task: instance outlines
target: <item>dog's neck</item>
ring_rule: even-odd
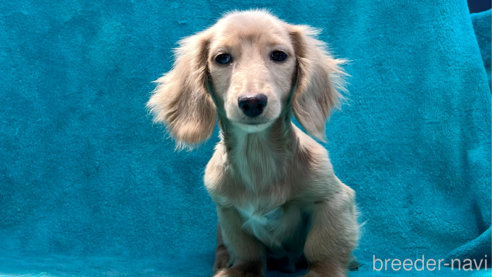
[[[240,129],[227,120],[220,120],[221,134],[221,138],[226,150],[229,167],[236,180],[242,180],[243,185],[252,190],[257,192],[267,188],[271,185],[281,182],[293,160],[296,151],[297,139],[295,132],[292,125],[290,113],[285,113],[280,116],[271,126],[261,132],[253,133],[248,133]]]

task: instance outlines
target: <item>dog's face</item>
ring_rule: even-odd
[[[292,89],[294,72],[296,68],[296,58],[291,38],[285,26],[261,14],[252,13],[248,14],[231,14],[216,25],[216,30],[210,42],[207,61],[217,108],[223,110],[228,120],[246,132],[258,132],[267,128],[274,120],[278,118],[287,101]]]
[[[340,95],[335,88],[343,72],[338,65],[344,61],[335,59],[326,51],[324,43],[314,38],[318,32],[307,26],[292,25],[282,21],[265,11],[234,12],[227,15],[210,28],[180,41],[180,47],[176,49],[176,60],[172,70],[156,81],[158,85],[147,105],[154,114],[154,120],[165,124],[180,146],[193,146],[210,137],[215,126],[217,114],[221,120],[230,122],[240,129],[249,133],[265,131],[283,112],[291,110],[307,132],[322,141],[325,135],[325,124],[331,110],[338,102]]]

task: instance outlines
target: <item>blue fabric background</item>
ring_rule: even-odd
[[[162,128],[153,126],[144,106],[154,86],[151,82],[170,69],[172,62],[171,50],[179,39],[211,26],[225,11],[260,7],[269,9],[282,19],[294,24],[306,24],[324,29],[319,38],[329,43],[334,54],[352,61],[345,68],[351,76],[348,80],[349,102],[333,115],[327,129],[327,145],[337,176],[356,191],[364,230],[356,255],[364,265],[350,276],[382,276],[371,268],[373,256],[380,259],[453,258],[487,258],[491,268],[491,124],[491,94],[485,67],[490,71],[490,11],[475,17],[475,34],[465,0],[394,1],[386,0],[327,1],[143,1],[123,0],[101,1],[0,1],[0,277],[23,273],[27,276],[210,276],[215,242],[216,217],[214,207],[202,184],[203,171],[217,141],[216,135],[197,151],[174,153],[174,143],[166,138]],[[490,276],[490,271],[439,271],[385,272],[388,276],[407,274],[414,276]],[[484,50],[484,66],[477,39]]]
[[[482,57],[489,81],[489,86],[491,83],[491,38],[492,34],[491,25],[491,10],[490,10],[479,13],[473,14],[471,16],[476,36],[477,40],[479,44]]]

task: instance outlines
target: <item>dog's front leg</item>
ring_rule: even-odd
[[[242,221],[238,212],[234,207],[226,208],[217,206],[217,211],[222,234],[222,238],[231,258],[232,266],[229,268],[219,270],[213,277],[222,277],[226,276],[231,277],[264,277],[264,273],[266,265],[265,249],[261,242],[251,235],[245,232],[242,228]]]
[[[304,252],[309,264],[309,268],[307,274],[303,277],[345,277],[348,273],[348,265],[352,256],[352,251],[356,248],[358,240],[358,226],[356,217],[355,196],[353,190],[343,185],[343,189],[328,199],[314,202],[312,213],[311,227],[304,248]]]
[[[229,253],[224,243],[222,235],[222,232],[219,221],[217,224],[217,234],[216,238],[217,240],[217,244],[215,254],[215,260],[213,268],[214,275],[218,270],[225,268],[229,268],[230,257]]]

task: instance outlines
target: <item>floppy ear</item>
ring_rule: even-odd
[[[346,74],[339,66],[344,60],[335,59],[327,52],[325,43],[314,38],[319,32],[307,26],[295,26],[289,25],[289,32],[294,46],[297,63],[297,78],[296,87],[292,99],[292,106],[295,117],[307,132],[314,137],[322,141],[326,140],[325,129],[326,123],[330,115],[331,109],[339,104],[339,99],[343,97],[336,89],[343,89],[343,80],[341,77]]]
[[[172,137],[176,140],[178,147],[191,147],[211,137],[216,121],[216,111],[215,106],[211,97],[207,90],[207,64],[208,46],[211,34],[210,32],[205,31],[186,38],[180,41],[179,46],[175,51],[176,59],[172,70],[156,81],[158,84],[147,104],[154,116],[154,121],[165,124]]]

